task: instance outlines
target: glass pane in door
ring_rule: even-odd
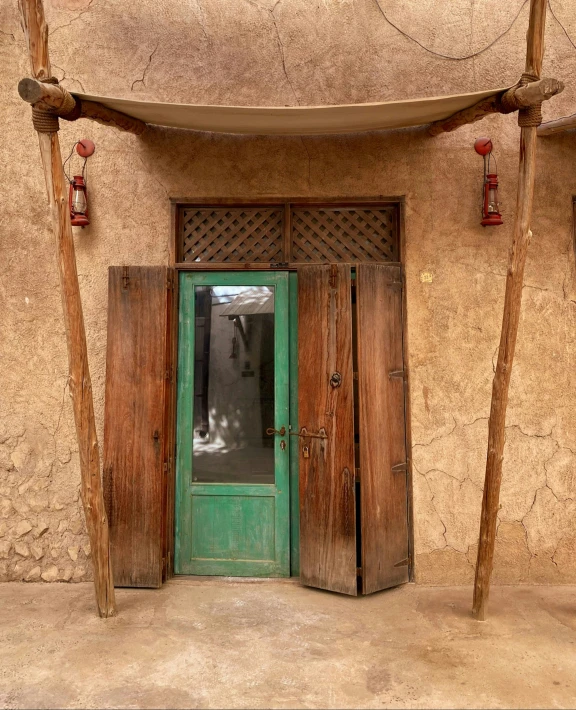
[[[194,483],[238,483],[243,484],[274,483],[274,436],[265,432],[274,427],[274,286],[195,286],[193,437],[192,479]]]

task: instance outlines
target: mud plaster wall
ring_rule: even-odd
[[[481,500],[490,391],[503,302],[505,268],[514,210],[519,130],[513,117],[497,117],[432,140],[423,129],[338,137],[278,138],[220,136],[151,128],[141,139],[87,122],[63,125],[60,135],[65,155],[78,138],[92,137],[98,148],[88,167],[92,225],[75,235],[100,442],[102,438],[108,265],[114,264],[163,264],[169,260],[170,196],[406,196],[406,260],[414,477],[414,508],[417,581],[436,584],[471,582]],[[492,0],[379,0],[388,21],[373,0],[142,0],[134,4],[108,0],[46,0],[53,71],[69,89],[163,101],[259,105],[323,104],[401,99],[513,84],[524,67],[527,3]],[[2,306],[0,348],[0,579],[82,580],[91,576],[88,544],[81,513],[77,448],[67,386],[67,358],[56,267],[37,144],[28,112],[15,91],[18,79],[30,73],[15,0],[0,0],[0,81],[2,90],[0,283]],[[540,140],[533,232],[510,400],[495,575],[496,582],[568,583],[576,581],[575,275],[572,242],[572,197],[576,192],[576,134]],[[566,81],[567,91],[544,107],[546,118],[572,113],[576,105],[576,5],[570,0],[551,0],[565,31],[549,16],[544,73]],[[494,138],[506,226],[488,231],[478,225],[481,161],[472,150],[473,139],[484,133]],[[461,57],[481,51],[509,27],[509,31],[485,51],[462,61],[439,58],[402,34],[392,23],[432,51]]]

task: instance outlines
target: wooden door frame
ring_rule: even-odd
[[[276,194],[257,197],[243,196],[232,197],[212,196],[170,198],[171,224],[168,247],[169,265],[173,271],[171,340],[170,345],[170,370],[169,375],[170,389],[168,417],[169,421],[168,438],[169,451],[165,501],[165,519],[163,547],[165,560],[163,582],[174,576],[175,518],[175,501],[176,481],[174,464],[176,451],[176,376],[178,353],[178,323],[179,315],[178,272],[183,271],[264,271],[277,270],[296,271],[298,264],[293,262],[272,265],[264,263],[201,263],[181,262],[177,261],[181,208],[187,206],[233,206],[242,207],[283,206],[288,213],[290,205],[317,207],[357,207],[396,206],[398,217],[398,242],[403,285],[402,294],[402,323],[403,341],[402,345],[405,371],[405,415],[407,466],[407,496],[408,540],[410,562],[409,569],[409,581],[414,582],[414,544],[413,489],[410,378],[408,332],[408,322],[405,270],[406,256],[405,224],[406,196],[343,196],[314,198],[306,196],[281,197]],[[285,243],[290,237],[290,218],[285,220]]]

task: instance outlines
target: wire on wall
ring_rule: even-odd
[[[461,61],[473,58],[478,56],[485,52],[497,43],[501,39],[509,33],[530,0],[524,0],[517,13],[508,27],[499,35],[483,48],[467,55],[459,56],[448,55],[431,49],[427,47],[416,38],[410,35],[403,30],[390,19],[381,5],[379,0],[375,0],[378,9],[388,24],[395,29],[406,38],[413,42],[432,55],[445,59],[453,61]],[[548,0],[548,5],[551,15],[561,28],[572,46],[576,49],[576,44],[570,36],[566,28],[556,15],[552,7],[550,0]]]

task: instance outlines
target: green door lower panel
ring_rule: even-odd
[[[179,346],[176,473],[177,479],[175,561],[175,574],[239,576],[286,576],[290,575],[289,395],[288,324],[288,273],[185,272],[180,274]],[[265,440],[263,419],[268,416],[270,426],[279,431],[284,427],[285,435],[276,434],[258,450],[256,459],[239,446],[231,454],[238,470],[228,470],[226,482],[219,482],[219,456],[230,455],[230,446],[212,444],[211,436],[221,442],[228,432],[222,433],[223,421],[227,428],[239,427],[234,417],[239,410],[225,400],[225,391],[211,397],[227,414],[215,419],[214,406],[202,406],[202,382],[207,383],[212,375],[236,373],[236,387],[265,388],[262,379],[258,385],[253,363],[255,357],[250,340],[255,329],[249,318],[238,319],[238,329],[231,330],[236,341],[226,340],[227,351],[219,350],[213,373],[195,372],[201,346],[194,343],[196,328],[205,343],[219,329],[228,328],[229,318],[214,317],[211,327],[206,325],[204,312],[197,314],[196,288],[203,289],[202,298],[226,291],[232,293],[240,287],[263,287],[274,292],[273,329],[273,404],[261,406],[262,411],[256,419],[257,434]],[[273,466],[273,475],[264,483],[254,482],[263,456],[267,465]],[[250,482],[242,483],[242,468],[251,466]],[[208,413],[203,418],[194,412],[195,401],[198,408]],[[249,403],[246,416],[255,419]],[[205,446],[209,454],[197,454]],[[201,480],[203,475],[215,480]],[[213,339],[212,347],[221,342]],[[204,384],[206,393],[211,385]]]

